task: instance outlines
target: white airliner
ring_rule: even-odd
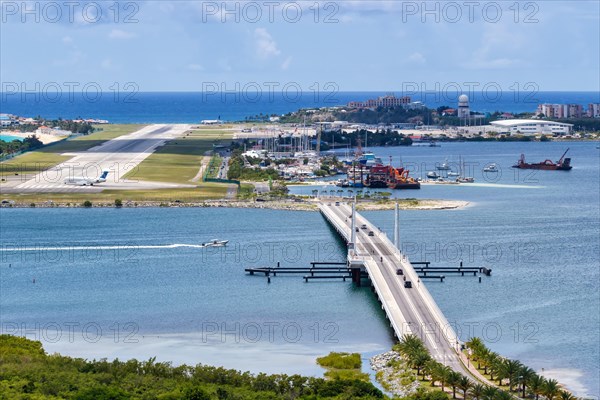
[[[65,184],[73,185],[86,186],[92,186],[96,183],[101,183],[106,182],[107,174],[108,176],[109,171],[105,170],[103,172],[98,178],[94,179],[82,177],[77,177],[69,178],[64,181]]]

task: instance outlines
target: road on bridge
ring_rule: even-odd
[[[390,248],[388,239],[382,240],[382,234],[367,219],[356,213],[356,246],[358,253],[366,255],[366,261],[367,269],[376,268],[380,271],[388,291],[387,296],[382,293],[378,293],[381,300],[393,298],[400,311],[402,321],[397,321],[396,326],[402,326],[402,332],[395,332],[400,338],[402,334],[411,332],[421,338],[434,359],[458,372],[470,376],[471,374],[460,360],[455,347],[458,343],[450,343],[445,334],[447,330],[453,333],[453,328],[440,323],[440,318],[436,316],[422,293],[426,289],[420,281],[416,273],[408,261],[401,258],[398,252]],[[338,206],[333,204],[327,207],[337,218],[345,224],[347,232],[351,232],[352,214],[351,207],[340,202]],[[413,288],[404,288],[404,277],[412,281]],[[399,267],[403,269],[404,275],[397,275],[396,272]],[[373,236],[369,236],[369,231],[373,231]],[[366,225],[366,229],[361,229],[362,225]]]

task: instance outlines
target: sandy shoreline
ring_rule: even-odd
[[[5,133],[10,136],[18,137],[24,139],[33,135],[35,135],[40,141],[46,145],[55,142],[65,139],[66,136],[60,136],[45,134],[41,134],[33,132],[6,131]]]
[[[122,208],[166,207],[224,208],[242,208],[265,209],[297,211],[319,211],[316,201],[303,201],[299,202],[287,200],[263,201],[262,202],[237,200],[208,200],[200,202],[169,202],[147,201],[123,201]],[[447,200],[427,199],[423,200],[399,200],[399,208],[405,210],[446,210],[463,208],[471,204],[465,201]],[[30,203],[12,202],[1,204],[1,208],[83,208],[83,203],[56,202],[47,201]],[[384,202],[358,202],[357,211],[372,211],[391,210],[395,208],[395,202],[388,201]],[[92,208],[115,208],[114,202],[92,202]],[[333,198],[332,202],[339,201]]]

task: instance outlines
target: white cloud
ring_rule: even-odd
[[[187,69],[191,70],[192,71],[203,71],[204,69],[204,67],[202,65],[198,64],[189,64],[188,66],[187,64]]]
[[[232,71],[233,69],[227,59],[220,59],[217,63],[218,67],[222,70],[228,72]]]
[[[500,24],[487,24],[484,28],[485,30],[481,36],[481,45],[475,49],[468,63],[463,63],[463,67],[474,69],[491,69],[504,68],[518,65],[522,63],[521,59],[514,57],[510,57],[510,55],[521,55],[528,42],[523,33]]]
[[[257,55],[261,58],[265,59],[282,54],[278,48],[276,43],[272,37],[265,28],[255,28],[254,35]]]
[[[290,66],[292,61],[292,56],[288,56],[281,65],[281,69],[283,70],[287,70]]]
[[[64,68],[78,65],[85,60],[85,54],[80,51],[76,50],[75,51],[71,51],[66,54],[61,56],[61,58],[52,60],[52,66]]]
[[[408,59],[411,63],[420,64],[425,64],[426,60],[424,56],[420,53],[419,52],[415,52],[408,57]]]
[[[70,44],[73,43],[73,40],[71,36],[65,36],[62,38],[62,42],[66,44]]]
[[[133,33],[125,31],[118,29],[113,29],[108,35],[110,39],[130,39],[135,37],[136,35]]]

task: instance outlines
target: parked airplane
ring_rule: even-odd
[[[64,181],[65,184],[73,185],[86,186],[92,186],[96,183],[101,183],[106,182],[107,174],[108,176],[109,171],[105,170],[103,172],[98,178],[94,179],[82,177],[77,177],[69,178]]]

